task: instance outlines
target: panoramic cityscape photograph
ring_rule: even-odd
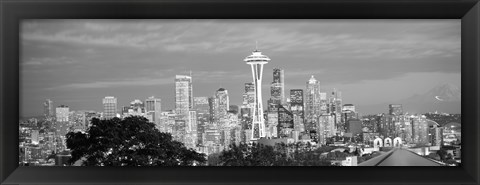
[[[150,19],[146,20],[96,19],[24,19],[20,25],[20,70],[19,165],[24,166],[460,166],[461,159],[461,19],[402,20],[374,19],[363,20],[329,19],[289,20],[235,19]]]

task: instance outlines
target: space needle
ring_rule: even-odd
[[[263,65],[268,63],[271,59],[264,55],[258,50],[256,45],[256,49],[252,53],[252,55],[245,57],[244,61],[251,66],[252,71],[252,75],[255,89],[255,93],[253,113],[252,132],[251,140],[256,140],[260,138],[265,137],[265,122],[263,114],[262,92],[261,91],[262,83]]]

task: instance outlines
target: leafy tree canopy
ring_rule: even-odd
[[[156,129],[154,124],[149,122],[145,117],[132,116],[124,119],[115,118],[107,120],[92,119],[91,124],[86,133],[76,132],[70,132],[66,135],[67,141],[67,146],[71,151],[72,157],[69,162],[72,163],[82,159],[82,166],[181,166],[204,165],[206,161],[205,155],[198,153],[192,149],[188,149],[180,142],[172,140],[172,136],[167,133],[162,133]]]

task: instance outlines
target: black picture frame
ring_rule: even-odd
[[[305,0],[232,0],[228,1],[214,0],[195,0],[119,1],[42,0],[38,1],[22,0],[2,0],[0,4],[1,19],[0,88],[0,180],[1,184],[479,184],[479,132],[479,101],[480,5],[478,0]],[[23,19],[170,19],[174,18],[217,19],[388,19],[461,19],[462,72],[461,76],[462,100],[462,164],[457,167],[164,167],[134,167],[18,167],[19,70],[19,22]]]

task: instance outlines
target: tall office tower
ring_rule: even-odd
[[[306,116],[305,124],[305,128],[306,130],[311,132],[316,130],[317,120],[321,113],[320,82],[315,79],[313,75],[312,75],[310,79],[306,82],[305,101],[305,118]]]
[[[185,140],[185,146],[189,148],[195,148],[198,142],[196,141],[198,140],[197,135],[197,119],[196,112],[194,111],[189,111],[188,118],[188,120],[186,124],[185,133],[186,133]]]
[[[68,122],[69,120],[69,107],[64,105],[61,105],[56,108],[56,121],[59,122]]]
[[[329,138],[333,136],[335,136],[336,131],[335,126],[335,116],[328,114],[322,114],[319,118],[319,124],[317,133],[317,142],[320,144],[325,145],[326,143],[327,138]]]
[[[322,114],[327,114],[329,112],[328,108],[328,104],[327,93],[323,92],[320,92],[320,110]]]
[[[397,115],[395,116],[403,115],[403,108],[401,104],[390,104],[389,107],[389,114],[392,115]]]
[[[284,70],[280,68],[274,68],[273,71],[273,81],[271,87],[271,95],[272,99],[276,100],[280,100],[281,105],[282,104],[285,102],[284,81]]]
[[[197,119],[196,117],[197,125],[197,144],[202,145],[203,145],[203,137],[205,129],[208,124],[210,120],[210,113],[209,98],[207,97],[194,97],[194,101],[193,110],[197,112],[196,113]]]
[[[338,113],[336,114],[340,115],[342,111],[342,99],[341,92],[336,89],[335,88],[331,95],[330,99],[331,111],[334,113]]]
[[[54,116],[53,107],[53,103],[50,99],[46,99],[46,101],[44,103],[44,117],[50,117]]]
[[[262,91],[261,93],[262,83],[263,65],[268,63],[271,59],[264,55],[257,49],[252,52],[252,55],[246,57],[244,60],[247,64],[251,66],[252,72],[252,76],[255,88],[255,101],[253,109],[253,118],[252,133],[251,140],[256,140],[260,138],[265,137],[265,125],[263,112]]]
[[[294,126],[296,131],[298,131],[302,132],[304,129],[304,119],[305,121],[304,112],[304,107],[303,90],[301,89],[291,89],[290,92],[290,109],[292,113],[294,116]]]
[[[278,111],[278,105],[283,104],[285,101],[284,88],[284,70],[279,68],[274,68],[273,71],[273,81],[271,85],[271,97],[268,101],[268,112],[275,113]]]
[[[229,109],[229,98],[227,89],[221,88],[217,90],[215,94],[215,98],[218,100],[218,104],[215,115],[217,120],[219,120],[219,121],[227,118],[227,114]]]
[[[329,104],[330,104],[329,107],[330,111],[329,113],[335,117],[335,121],[336,129],[338,132],[342,132],[346,130],[345,125],[341,123],[342,115],[342,103],[341,92],[336,90],[335,88],[330,97]]]
[[[287,108],[282,105],[280,105],[278,109],[278,118],[277,133],[277,137],[280,138],[287,138],[292,137],[292,132],[294,129],[294,125],[293,114]]]
[[[216,120],[217,117],[216,112],[218,105],[218,99],[215,98],[215,96],[213,97],[209,97],[208,99],[209,107],[209,111],[210,115],[209,122],[213,124],[214,123],[218,120]]]
[[[160,123],[161,115],[161,99],[157,98],[156,99],[153,95],[145,100],[145,113],[150,114],[152,114],[152,122],[156,124],[157,129],[161,129],[160,128],[161,121]]]
[[[192,85],[192,80],[191,76],[181,75],[176,75],[175,82],[175,108],[176,114],[180,116],[185,118],[188,114],[189,111],[193,104],[193,97],[191,97],[192,89],[191,91]]]
[[[103,99],[104,114],[103,115],[104,120],[105,119],[110,119],[116,117],[117,111],[117,98],[116,98],[112,96],[108,96]]]
[[[255,88],[254,83],[245,83],[245,90],[243,96],[243,105],[248,108],[252,108],[253,109],[255,102]]]
[[[411,117],[412,125],[412,131],[413,143],[420,145],[427,144],[428,142],[428,123],[426,117],[423,115],[419,116],[413,116]]]
[[[173,112],[175,111],[167,111],[161,113],[161,122],[159,131],[162,132],[168,133],[172,133],[174,132],[174,128],[175,124],[176,114]]]

